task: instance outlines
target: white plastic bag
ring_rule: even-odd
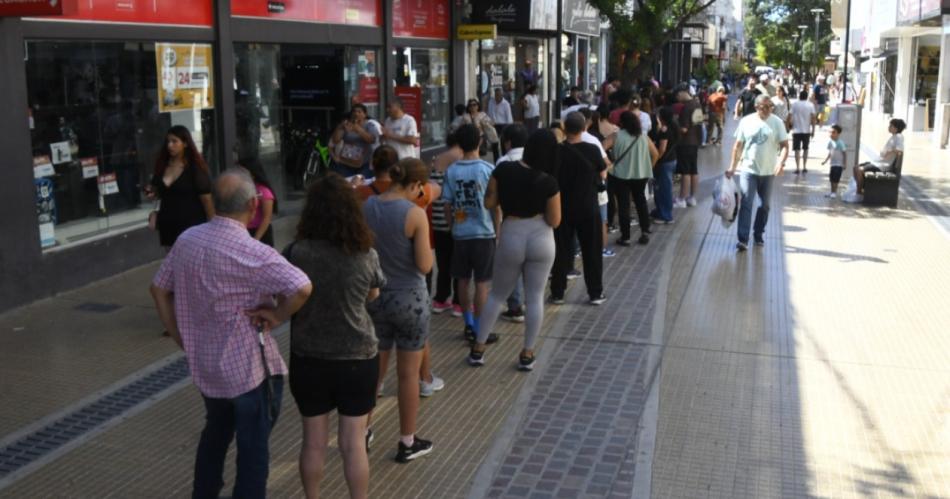
[[[856,179],[852,177],[849,182],[847,190],[843,193],[841,197],[842,201],[849,203],[860,203],[863,196],[857,193]]]
[[[723,227],[729,228],[738,216],[741,200],[741,194],[734,180],[733,179],[722,176],[716,182],[713,192],[712,212],[722,218]]]

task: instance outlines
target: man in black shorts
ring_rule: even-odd
[[[699,101],[690,94],[685,88],[680,88],[676,94],[677,100],[684,104],[678,117],[680,128],[680,140],[676,147],[677,157],[676,172],[681,175],[681,182],[680,195],[674,202],[674,207],[696,206],[695,195],[698,189],[698,152],[702,139],[703,114]]]
[[[804,89],[798,94],[798,99],[792,103],[790,110],[790,117],[792,124],[792,137],[793,149],[795,157],[796,169],[795,173],[807,172],[807,162],[810,138],[814,137],[815,127],[817,120],[817,112],[813,103],[808,100],[808,91]]]

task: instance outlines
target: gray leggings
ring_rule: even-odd
[[[525,326],[524,349],[532,349],[543,322],[543,303],[545,286],[555,258],[555,246],[553,229],[545,223],[541,215],[528,219],[505,219],[502,225],[498,244],[495,253],[492,285],[490,295],[479,319],[478,343],[484,343],[494,327],[507,298],[515,288],[519,278],[523,273],[525,289]]]

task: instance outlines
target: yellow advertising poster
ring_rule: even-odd
[[[212,71],[213,65],[212,45],[206,44],[156,43],[156,53],[157,73],[159,78],[158,91],[159,112],[208,109],[214,108],[214,88]]]

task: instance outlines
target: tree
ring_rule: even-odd
[[[806,72],[811,68],[821,67],[824,56],[828,53],[830,42],[834,36],[826,22],[821,28],[818,43],[818,50],[815,50],[814,29],[815,17],[811,10],[815,8],[824,9],[826,19],[831,10],[830,0],[747,0],[745,15],[746,36],[748,40],[755,40],[756,58],[767,64],[777,67],[789,67],[797,69],[804,63]],[[799,25],[809,26],[803,33],[797,29]],[[797,33],[800,38],[794,38]]]
[[[615,73],[626,83],[645,78],[652,73],[653,68],[662,55],[662,47],[677,36],[682,28],[692,19],[712,5],[717,0],[587,0],[591,6],[599,9],[601,13],[610,23],[613,36],[613,60]]]

